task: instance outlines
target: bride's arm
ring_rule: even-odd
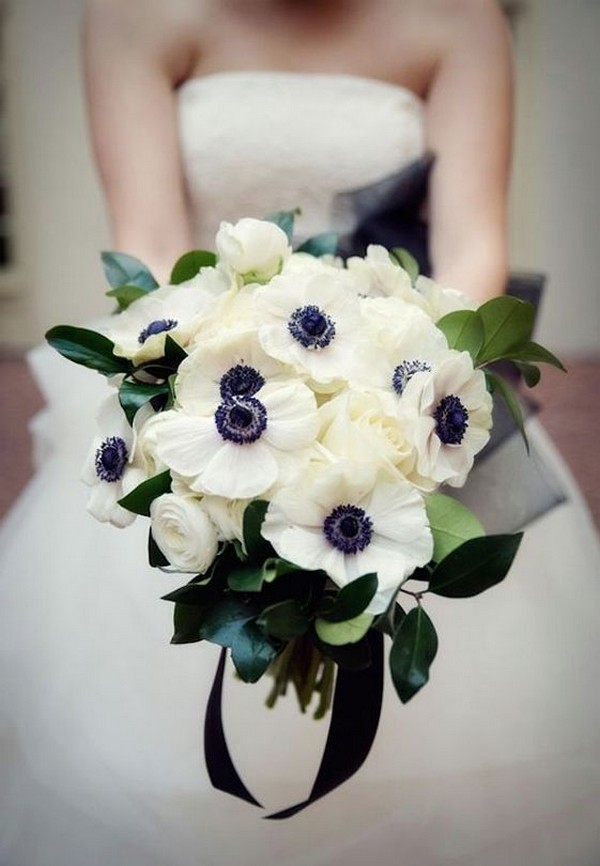
[[[507,253],[506,206],[511,139],[512,83],[510,51],[507,29],[501,12],[493,0],[461,0],[451,4],[439,65],[428,96],[426,125],[429,147],[437,156],[431,183],[429,210],[431,230],[431,250],[435,276],[443,284],[457,288],[480,301],[504,291],[507,275]]]
[[[86,11],[83,43],[85,75],[92,142],[108,207],[111,231],[115,248],[140,257],[161,280],[167,277],[171,266],[178,256],[193,245],[186,204],[177,134],[175,88],[177,81],[184,77],[190,57],[182,22],[175,13],[178,4],[152,0],[92,0]],[[165,21],[164,6],[171,17]]]

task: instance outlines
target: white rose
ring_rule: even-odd
[[[168,560],[176,569],[186,572],[204,573],[215,559],[218,546],[217,529],[198,500],[165,493],[153,501],[150,507],[150,514],[152,522],[152,535],[157,545]]]
[[[243,218],[234,225],[225,221],[221,223],[216,239],[219,262],[228,266],[241,277],[243,282],[265,283],[281,271],[284,262],[292,252],[286,233],[274,223],[250,218]]]

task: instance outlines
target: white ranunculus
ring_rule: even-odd
[[[251,500],[231,499],[217,496],[205,495],[202,500],[203,505],[217,529],[219,540],[224,541],[237,540],[243,544],[243,518],[246,508]]]
[[[310,570],[323,569],[341,588],[365,573],[378,573],[378,592],[366,612],[376,614],[385,610],[397,588],[414,570],[430,561],[433,550],[433,542],[422,497],[411,485],[383,475],[376,476],[370,467],[341,462],[319,466],[319,472],[275,493],[270,502],[261,532],[282,558]]]
[[[200,501],[191,497],[182,497],[169,493],[158,497],[151,504],[150,511],[152,534],[155,542],[171,565],[180,571],[203,574],[210,566],[216,557],[218,546],[218,538],[217,529]]]
[[[129,425],[121,408],[116,394],[111,394],[100,406],[97,421],[99,431],[93,442],[82,469],[81,478],[91,489],[86,508],[98,521],[110,523],[120,528],[130,525],[135,519],[136,515],[120,506],[117,502],[145,480],[147,476],[136,453],[136,439],[134,431]]]
[[[220,264],[227,266],[246,283],[264,283],[280,272],[284,262],[291,253],[291,248],[286,233],[272,222],[250,218],[242,218],[235,224],[222,221],[216,236],[216,245]]]
[[[473,464],[475,455],[487,444],[492,423],[492,398],[487,390],[484,372],[474,369],[470,354],[449,349],[447,355],[431,373],[414,376],[407,384],[398,410],[417,455],[416,472],[409,480],[425,489],[431,489],[442,482],[458,488],[463,485]]]

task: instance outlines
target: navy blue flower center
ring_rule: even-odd
[[[150,322],[140,333],[138,337],[138,342],[143,345],[149,337],[163,332],[171,330],[177,326],[178,322],[173,319],[161,319]]]
[[[237,396],[252,396],[258,392],[265,383],[263,376],[254,367],[239,364],[229,369],[221,378],[220,383],[220,394],[223,400]]]
[[[97,476],[103,481],[112,482],[118,481],[122,476],[129,456],[127,446],[124,440],[119,437],[113,436],[105,439],[97,450],[95,456],[95,468]]]
[[[323,524],[323,531],[330,544],[338,550],[346,554],[354,554],[363,550],[368,546],[372,539],[373,531],[372,521],[363,509],[357,506],[346,504],[337,506],[326,518]]]
[[[322,349],[328,346],[334,338],[336,333],[335,323],[328,315],[315,305],[308,305],[297,309],[293,312],[288,321],[288,330],[294,339],[307,349]]]
[[[405,360],[395,367],[392,379],[392,385],[397,394],[401,396],[406,386],[415,373],[420,372],[431,372],[431,367],[428,363],[418,360]]]
[[[458,397],[450,395],[443,398],[434,411],[433,416],[436,422],[436,426],[435,431],[442,443],[455,445],[461,443],[468,425],[468,421],[469,417],[468,412]]]
[[[247,444],[257,441],[267,427],[267,411],[264,405],[257,399],[251,396],[232,396],[224,399],[215,412],[215,421],[218,432],[224,440],[233,442],[237,444]]]

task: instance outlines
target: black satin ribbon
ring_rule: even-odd
[[[306,800],[265,817],[271,820],[281,820],[295,815],[348,780],[363,764],[372,746],[378,726],[383,698],[383,634],[372,630],[368,636],[371,652],[371,665],[362,671],[350,671],[338,668],[330,725],[321,765],[309,796]],[[229,752],[223,730],[221,705],[226,653],[225,648],[221,654],[207,706],[204,735],[206,765],[213,787],[258,806],[262,806],[250,793],[237,773]]]

